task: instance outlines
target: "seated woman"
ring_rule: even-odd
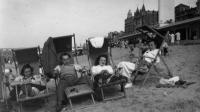
[[[46,88],[41,78],[41,75],[40,74],[34,75],[33,72],[33,67],[32,67],[28,64],[27,64],[23,66],[21,71],[21,75],[20,75],[13,80],[16,81],[20,81],[28,84],[24,85],[26,84],[19,85],[17,86],[18,94],[20,94],[21,97],[23,97],[27,95],[31,97],[37,95],[43,90]],[[14,89],[10,92],[10,96],[13,97],[17,96],[16,95],[16,89],[14,86]]]
[[[65,92],[64,91],[66,87],[68,87],[80,84],[87,84],[85,83],[89,84],[89,78],[85,75],[83,76],[77,75],[77,71],[80,70],[81,70],[81,66],[72,64],[70,64],[71,58],[72,58],[70,54],[66,53],[62,53],[60,57],[61,63],[61,65],[56,66],[54,70],[55,74],[54,72],[55,75],[60,75],[60,80],[58,86],[58,102],[60,107],[61,107],[66,104]]]
[[[160,58],[155,56],[157,55],[157,54],[159,50],[158,48],[157,50],[157,46],[154,40],[151,40],[149,43],[149,50],[146,51],[143,55],[143,60],[141,60],[143,65],[142,68],[146,70],[150,64],[151,63],[153,62],[156,57],[156,63],[159,63],[160,62]],[[135,63],[131,62],[123,61],[119,63],[117,67],[118,67],[119,70],[120,68],[120,74],[121,74],[126,77],[128,78],[128,82],[125,86],[125,88],[127,88],[132,87],[131,76],[132,72],[137,68],[138,64],[137,62],[133,62]]]
[[[126,80],[127,80],[126,77],[125,77],[121,75],[119,75],[119,76],[115,74],[113,69],[110,65],[106,64],[108,63],[107,60],[107,56],[105,55],[100,55],[96,60],[95,64],[96,65],[91,68],[91,72],[94,78],[94,89],[96,88],[98,83],[107,83],[111,82],[124,78]]]

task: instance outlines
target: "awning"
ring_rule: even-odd
[[[133,33],[119,37],[120,41],[122,39],[126,39],[132,37],[134,37],[141,34],[140,32],[136,32],[138,33]]]
[[[166,29],[168,28],[177,26],[186,24],[190,24],[196,22],[200,22],[200,15],[199,17],[195,17],[195,18],[188,19],[181,21],[173,23],[172,24],[161,27],[156,28],[157,30],[161,30]]]

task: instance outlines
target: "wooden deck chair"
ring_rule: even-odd
[[[10,108],[7,108],[8,107],[7,96],[6,83],[5,85],[6,81],[5,78],[6,80],[5,75],[5,66],[3,54],[3,51],[0,50],[0,100],[1,104],[2,102],[6,104],[2,106],[6,107],[8,110]]]
[[[34,69],[33,74],[41,74],[40,71],[41,70],[42,72],[42,68],[40,62],[40,48],[39,46],[37,47],[30,48],[16,49],[12,49],[13,57],[14,62],[17,73],[20,74],[22,67],[26,64],[30,64]],[[55,94],[52,92],[50,92],[48,87],[47,86],[46,77],[43,75],[44,76],[43,79],[45,83],[46,84],[42,86],[46,86],[43,89],[44,93],[42,93],[32,97],[27,95],[27,92],[26,92],[26,96],[24,97],[20,97],[20,96],[17,89],[19,85],[25,85],[26,90],[27,91],[27,90],[26,85],[31,83],[18,82],[14,81],[15,82],[11,83],[11,86],[14,86],[16,89],[16,99],[17,101],[20,105],[19,111],[22,111],[22,102],[38,99],[44,98],[48,98],[49,96]],[[36,85],[39,86],[39,84]]]
[[[156,30],[148,26],[144,26],[137,28],[137,30],[148,37],[146,39],[151,38],[147,36],[149,36],[148,33],[153,33],[157,35],[156,41],[160,43],[158,43],[159,49],[159,50],[152,62],[148,68],[148,70],[142,73],[143,75],[146,74],[146,76],[144,80],[142,85],[144,85],[146,81],[149,76],[151,68],[154,68],[157,74],[159,75],[159,73],[155,65],[156,60],[158,56],[160,57],[160,58],[167,70],[168,74],[168,76],[173,76],[169,68],[162,57],[163,56],[159,56],[160,55],[160,52],[162,48],[164,41],[166,41],[167,37],[162,35],[163,34],[161,34]],[[137,68],[133,74],[134,76],[133,82],[135,82],[136,79],[141,71],[141,69],[140,69],[142,65],[141,61],[142,61],[144,57],[142,56],[140,56],[139,61],[138,67]]]
[[[75,35],[67,35],[69,36],[55,37],[53,38],[53,42],[55,50],[56,50],[57,58],[58,62],[60,62],[60,59],[59,58],[61,54],[66,52],[66,53],[70,54],[73,58],[72,57],[70,63],[73,64],[79,64],[76,53],[76,48]],[[93,103],[95,104],[94,97],[93,98],[93,93],[94,93],[90,86],[87,84],[79,84],[81,85],[76,85],[69,87],[68,87],[65,89],[65,93],[70,104],[71,109],[73,108],[72,101],[71,99],[76,97],[84,95],[88,95],[88,93],[91,97]],[[74,43],[74,49],[75,54],[72,53],[72,49]],[[75,89],[79,92],[75,92],[71,90]]]
[[[126,97],[126,92],[124,88],[124,86],[126,82],[126,80],[122,79],[123,80],[113,81],[115,82],[110,82],[107,84],[101,83],[103,84],[98,84],[99,89],[100,88],[102,100],[104,101],[106,100],[110,100],[119,98]],[[110,46],[109,48],[109,40],[108,38],[104,38],[104,42],[102,47],[100,48],[96,48],[93,46],[92,45],[90,41],[93,38],[88,38],[90,39],[86,40],[86,43],[88,51],[87,56],[88,54],[88,59],[90,67],[91,68],[94,64],[95,66],[95,62],[98,56],[102,55],[106,55],[108,59],[108,64],[110,64],[114,69],[114,63],[112,59],[111,48]],[[121,95],[114,97],[109,98],[105,98],[103,89],[110,86],[114,86],[115,85],[121,85],[121,92],[123,92],[123,95]]]
[[[2,106],[0,107],[4,107],[2,108],[3,110],[1,111],[10,111],[12,106],[8,101],[8,95],[11,89],[11,88],[7,79],[9,78],[7,77],[5,72],[6,72],[5,66],[5,62],[4,58],[5,58],[3,55],[3,51],[0,50],[0,103],[4,103],[0,105]]]
[[[0,53],[0,101],[4,102],[6,98],[5,97],[5,73],[4,75],[5,65],[3,56],[3,52],[1,50]]]

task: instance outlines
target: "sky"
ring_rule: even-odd
[[[108,33],[112,31],[124,31],[124,21],[127,16],[128,10],[131,9],[133,13],[137,7],[141,9],[143,2],[147,10],[158,10],[158,0],[0,0],[0,48],[10,48],[31,47],[40,45],[42,47],[45,41],[50,37],[55,37],[67,35],[75,34],[77,44],[83,43],[86,39],[90,37],[103,36],[107,36]],[[196,0],[175,0],[175,5],[182,3],[186,4],[192,7],[196,7]]]

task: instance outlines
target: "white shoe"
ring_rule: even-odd
[[[127,83],[125,86],[125,88],[129,88],[133,87],[133,84],[131,83]]]

